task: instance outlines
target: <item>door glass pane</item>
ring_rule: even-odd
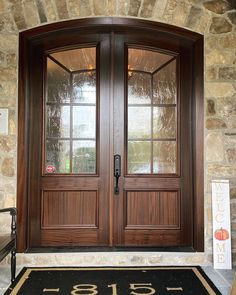
[[[45,84],[46,85],[45,118],[45,162],[44,173],[96,173],[96,133],[97,135],[96,124],[97,105],[96,98],[96,47],[84,48],[70,50],[49,54],[47,58],[47,72]]]
[[[128,122],[127,127],[128,157],[127,155],[127,172],[130,174],[140,173],[147,174],[157,174],[176,173],[177,161],[177,155],[176,151],[177,141],[177,101],[176,58],[172,55],[161,53],[157,51],[128,48],[127,85],[128,89],[127,94],[127,118]]]
[[[46,95],[48,103],[49,102],[64,103],[68,103],[70,100],[70,75],[68,71],[67,71],[51,59],[47,58],[47,91]]]
[[[153,147],[153,167],[154,173],[175,173],[176,171],[176,142],[172,141],[168,142],[169,141],[161,141],[159,142],[154,142]]]
[[[150,140],[151,134],[151,107],[129,107],[128,119],[128,123],[129,137],[130,139],[139,138],[139,139],[144,138],[149,138]]]
[[[176,113],[175,115],[176,108],[174,107],[154,107],[153,110],[153,137],[159,139],[164,138],[164,139],[168,138],[172,138],[175,139],[176,135]]]
[[[95,139],[96,127],[96,110],[95,106],[74,106],[73,109],[73,138],[91,138]]]
[[[72,167],[73,173],[93,173],[95,172],[95,168],[96,152],[95,141],[74,141],[73,144],[73,162]]]
[[[175,104],[176,102],[177,89],[176,70],[176,59],[175,59],[168,63],[158,71],[155,72],[153,76],[153,96],[154,103],[163,104]]]
[[[70,141],[68,140],[60,140],[48,139],[46,142],[46,152],[47,150],[46,157],[46,166],[45,168],[46,172],[51,173],[69,173],[70,171]]]
[[[90,70],[92,71],[78,73],[73,75],[73,98],[74,102],[79,103],[93,103],[93,105],[96,101],[96,73],[94,70]]]
[[[150,74],[146,73],[130,71],[128,73],[129,80],[128,87],[128,99],[129,99],[128,103],[131,104],[150,104],[151,102],[151,78]]]
[[[128,146],[128,172],[133,174],[140,173],[150,173],[151,171],[151,142],[149,141],[129,141]]]
[[[65,138],[68,138],[70,135],[70,107],[68,106],[58,104],[56,105],[48,105],[47,108],[47,133],[46,131],[47,137]]]

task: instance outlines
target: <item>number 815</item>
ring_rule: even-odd
[[[129,286],[130,293],[128,294],[133,295],[151,295],[156,293],[156,290],[153,288],[151,283],[131,283]],[[71,295],[94,295],[98,294],[98,290],[97,285],[91,284],[80,284],[73,286],[73,290],[71,291]],[[119,295],[117,289],[117,284],[112,284],[107,286],[109,288],[111,288],[111,295]],[[142,291],[142,293],[137,292],[139,291]],[[146,293],[143,292],[146,290]]]

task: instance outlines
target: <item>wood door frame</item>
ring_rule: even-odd
[[[18,163],[17,177],[18,181],[17,192],[18,222],[18,229],[17,240],[18,252],[25,252],[28,248],[28,188],[29,162],[28,151],[29,143],[28,125],[30,121],[29,110],[29,53],[32,42],[50,42],[50,34],[70,33],[77,34],[81,31],[91,33],[118,31],[127,32],[137,32],[142,30],[151,35],[158,34],[164,38],[173,38],[191,46],[194,55],[192,90],[192,147],[193,155],[192,159],[193,195],[193,202],[194,214],[193,219],[194,223],[193,228],[194,236],[193,251],[204,251],[204,183],[203,152],[204,142],[203,138],[204,132],[204,111],[203,88],[203,36],[199,34],[180,28],[170,25],[150,21],[135,19],[112,17],[102,17],[100,18],[93,18],[65,21],[31,29],[20,33],[19,42],[19,80],[18,135]]]

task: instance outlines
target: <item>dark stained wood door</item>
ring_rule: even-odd
[[[122,163],[122,174],[120,180],[120,194],[113,197],[114,219],[114,244],[121,246],[151,246],[155,247],[188,246],[193,243],[193,202],[191,170],[191,113],[191,83],[185,83],[187,78],[191,82],[191,56],[187,49],[172,43],[167,44],[158,39],[158,37],[146,36],[144,41],[143,36],[125,36],[118,34],[115,39],[114,80],[114,153],[121,155]],[[119,61],[124,60],[124,65]]]
[[[195,216],[194,181],[195,158],[193,144],[195,144],[195,129],[193,113],[197,110],[193,95],[195,91],[192,74],[197,63],[194,58],[193,39],[187,37],[180,40],[179,35],[153,32],[148,27],[142,31],[134,27],[106,27],[66,31],[44,35],[31,40],[28,50],[30,54],[27,71],[28,153],[28,181],[27,189],[28,201],[28,231],[27,248],[80,246],[97,247],[187,247],[193,250],[195,241],[194,232],[197,227],[194,220]],[[115,174],[114,155],[120,155],[120,174],[117,184]],[[202,249],[200,240],[198,250]],[[118,192],[114,189],[118,183]]]
[[[76,39],[76,44],[71,43],[71,36],[69,40],[58,38],[54,41],[57,45],[48,45],[46,49],[41,46],[36,45],[31,54],[38,57],[33,59],[31,64],[32,76],[30,84],[33,95],[31,112],[30,137],[32,141],[29,147],[31,168],[29,189],[31,193],[29,203],[29,241],[30,247],[71,246],[107,246],[109,242],[109,177],[111,168],[109,163],[110,145],[109,131],[110,121],[110,101],[109,97],[110,85],[110,62],[108,58],[110,53],[110,35],[94,35],[86,36],[81,33],[81,37]]]

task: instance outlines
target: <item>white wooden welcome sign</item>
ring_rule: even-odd
[[[214,264],[214,268],[219,269],[232,269],[231,244],[231,235],[230,212],[230,208],[229,185],[229,180],[212,180],[212,201],[213,223],[213,246]]]

